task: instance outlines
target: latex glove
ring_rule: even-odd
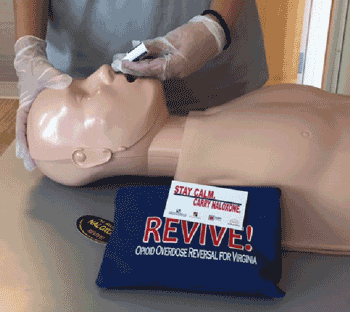
[[[123,72],[123,74],[125,69],[124,69],[122,64],[122,60],[126,55],[126,53],[117,53],[119,54],[115,54],[113,58],[113,62],[112,62],[111,66],[115,72]],[[132,43],[133,47],[135,47],[139,41],[137,41],[133,40]],[[127,73],[126,71],[125,73]]]
[[[23,158],[26,169],[32,171],[36,166],[35,162],[30,156],[27,142],[26,133],[27,120],[30,108],[32,104],[38,95],[44,88],[61,89],[67,88],[72,81],[70,76],[62,73],[52,66],[47,59],[46,50],[46,41],[33,36],[24,36],[17,40],[14,47],[15,51],[15,55],[14,66],[19,80],[18,84],[20,97],[19,98],[19,107],[17,111],[16,122],[16,154],[17,158]]]
[[[183,78],[195,72],[204,66],[207,62],[211,60],[221,53],[225,44],[225,35],[224,31],[220,25],[209,17],[203,16],[194,16],[189,22],[178,28],[170,32],[163,37],[158,37],[152,40],[147,40],[143,41],[146,47],[149,51],[149,55],[155,59],[146,59],[138,62],[122,61],[123,54],[118,54],[114,56],[114,60],[112,67],[126,74],[130,74],[136,76],[150,76],[157,77],[162,80],[173,78]],[[134,41],[133,43],[134,47],[138,41]]]

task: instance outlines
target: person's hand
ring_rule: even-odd
[[[183,78],[193,73],[203,67],[206,63],[214,58],[222,52],[225,42],[225,32],[219,24],[209,17],[203,16],[196,16],[187,23],[180,27],[170,32],[163,37],[158,37],[152,40],[147,40],[143,41],[149,52],[149,56],[153,59],[147,59],[136,62],[127,61],[122,59],[125,54],[115,54],[112,66],[116,71],[121,71],[126,74],[130,74],[136,76],[147,76],[156,77],[162,80],[173,78]],[[134,46],[138,43],[134,40],[133,44]]]
[[[15,47],[15,55],[14,66],[19,79],[18,83],[19,93],[19,107],[17,111],[16,122],[16,154],[17,158],[23,158],[26,169],[32,171],[36,166],[34,161],[30,156],[26,138],[26,131],[27,119],[31,105],[39,94],[44,88],[59,89],[64,89],[73,81],[69,75],[63,74],[51,65],[47,58],[46,51],[46,41],[33,36],[24,36],[17,40]]]

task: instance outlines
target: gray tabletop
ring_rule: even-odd
[[[100,244],[86,238],[77,229],[75,220],[84,215],[94,215],[113,221],[114,213],[114,201],[118,187],[127,185],[155,184],[162,180],[155,178],[133,177],[119,177],[103,180],[85,187],[73,188],[60,185],[43,176],[37,169],[32,172],[26,171],[21,160],[15,159],[15,144],[13,143],[0,158],[0,201],[0,311],[24,311],[28,312],[55,311],[121,311],[125,312],[162,311],[312,311],[350,311],[350,257],[283,251],[283,271],[280,286],[287,293],[284,298],[276,300],[262,300],[250,298],[232,297],[154,291],[108,291],[99,289],[95,284],[96,279],[106,245]]]

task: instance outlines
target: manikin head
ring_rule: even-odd
[[[147,173],[147,151],[154,137],[166,121],[168,115],[165,103],[165,96],[161,81],[150,78],[139,78],[133,83],[128,82],[125,76],[114,72],[110,66],[104,65],[86,79],[74,79],[68,88],[61,90],[44,89],[38,96],[34,102],[29,113],[27,127],[27,137],[30,154],[41,171],[52,180],[67,185],[83,185],[105,177],[127,174],[143,175]]]

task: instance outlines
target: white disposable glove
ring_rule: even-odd
[[[143,41],[149,52],[149,56],[153,57],[153,59],[147,59],[136,62],[121,60],[126,54],[116,54],[113,60],[112,67],[115,71],[119,71],[136,76],[150,76],[157,77],[162,80],[173,78],[183,78],[195,72],[204,66],[207,62],[211,60],[221,53],[225,44],[225,35],[224,31],[220,25],[209,17],[205,16],[196,16],[187,23],[170,32],[163,37],[158,37],[152,40],[147,40]],[[139,42],[133,41],[134,46]]]
[[[16,122],[16,154],[17,158],[23,158],[26,169],[32,171],[36,166],[35,161],[30,157],[27,141],[26,134],[27,118],[32,104],[38,95],[44,88],[57,89],[63,89],[69,86],[72,81],[70,76],[62,73],[52,66],[47,59],[46,50],[46,41],[33,36],[24,36],[17,40],[14,47],[16,56],[15,57],[14,64],[19,80],[18,85],[20,93],[19,102],[19,107],[17,111]]]

